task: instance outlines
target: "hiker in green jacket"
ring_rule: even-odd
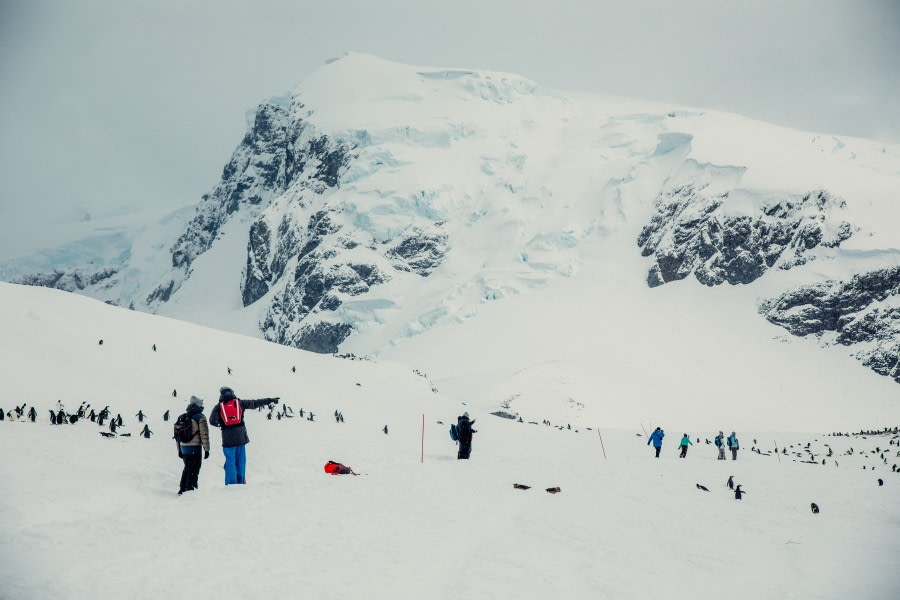
[[[693,445],[687,433],[685,433],[680,443],[680,450],[681,448],[680,458],[685,458],[687,453],[688,447],[689,445]]]

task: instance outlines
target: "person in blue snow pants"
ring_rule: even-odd
[[[244,411],[279,403],[279,398],[267,398],[256,400],[246,400],[238,399],[230,387],[221,387],[219,402],[211,412],[209,420],[210,425],[221,428],[223,451],[225,458],[225,484],[246,484],[246,452],[245,447],[249,440],[243,417]]]

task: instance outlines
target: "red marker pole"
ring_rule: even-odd
[[[421,459],[422,465],[424,462],[424,430],[425,420],[425,416],[423,413],[422,420],[422,448]]]
[[[598,436],[600,436],[601,445],[603,452],[605,461],[607,459],[605,451],[605,447],[602,440],[602,436],[599,431],[599,428],[598,431]]]

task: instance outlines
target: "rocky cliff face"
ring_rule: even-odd
[[[706,194],[703,187],[684,185],[660,194],[656,201],[656,213],[649,224],[643,228],[638,240],[642,255],[655,257],[647,279],[649,286],[654,287],[685,278],[692,274],[704,285],[712,286],[724,283],[749,284],[772,268],[787,269],[801,265],[814,258],[816,247],[835,247],[852,235],[852,226],[835,215],[846,203],[823,190],[811,192],[800,198],[763,198],[756,216],[728,214],[728,193]]]
[[[224,169],[220,183],[201,200],[196,214],[171,249],[173,271],[176,277],[155,289],[147,298],[148,305],[168,300],[187,275],[193,261],[210,248],[229,219],[240,211],[244,218],[252,218],[265,210],[273,199],[290,190],[296,195],[308,191],[317,195],[338,185],[340,172],[349,162],[351,147],[318,134],[303,118],[304,106],[295,101],[289,104],[268,101],[259,106],[247,133]],[[247,277],[242,290],[246,306],[266,293],[267,283],[284,265],[284,257],[292,250],[289,239],[271,261],[261,254],[271,233],[262,222],[251,228],[248,249]]]
[[[776,298],[767,299],[760,304],[760,313],[771,322],[784,328],[796,336],[816,335],[827,342],[856,348],[855,356],[865,365],[881,375],[888,376],[900,383],[900,267],[873,271],[841,281],[829,281],[792,290]]]

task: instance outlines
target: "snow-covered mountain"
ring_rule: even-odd
[[[900,147],[788,130],[733,115],[624,99],[551,92],[519,76],[476,70],[423,68],[393,63],[363,54],[349,54],[322,67],[288,97],[267,100],[249,117],[248,129],[216,185],[196,207],[152,224],[100,235],[2,263],[0,276],[7,281],[60,287],[116,304],[243,333],[321,353],[344,351],[385,357],[421,366],[443,390],[520,413],[553,403],[564,416],[614,418],[638,398],[598,401],[597,389],[615,388],[654,398],[648,407],[667,417],[678,413],[666,398],[710,404],[724,396],[747,406],[745,417],[753,418],[758,398],[815,407],[843,401],[862,390],[886,401],[894,393],[884,382],[900,379],[898,320],[900,249]]]

